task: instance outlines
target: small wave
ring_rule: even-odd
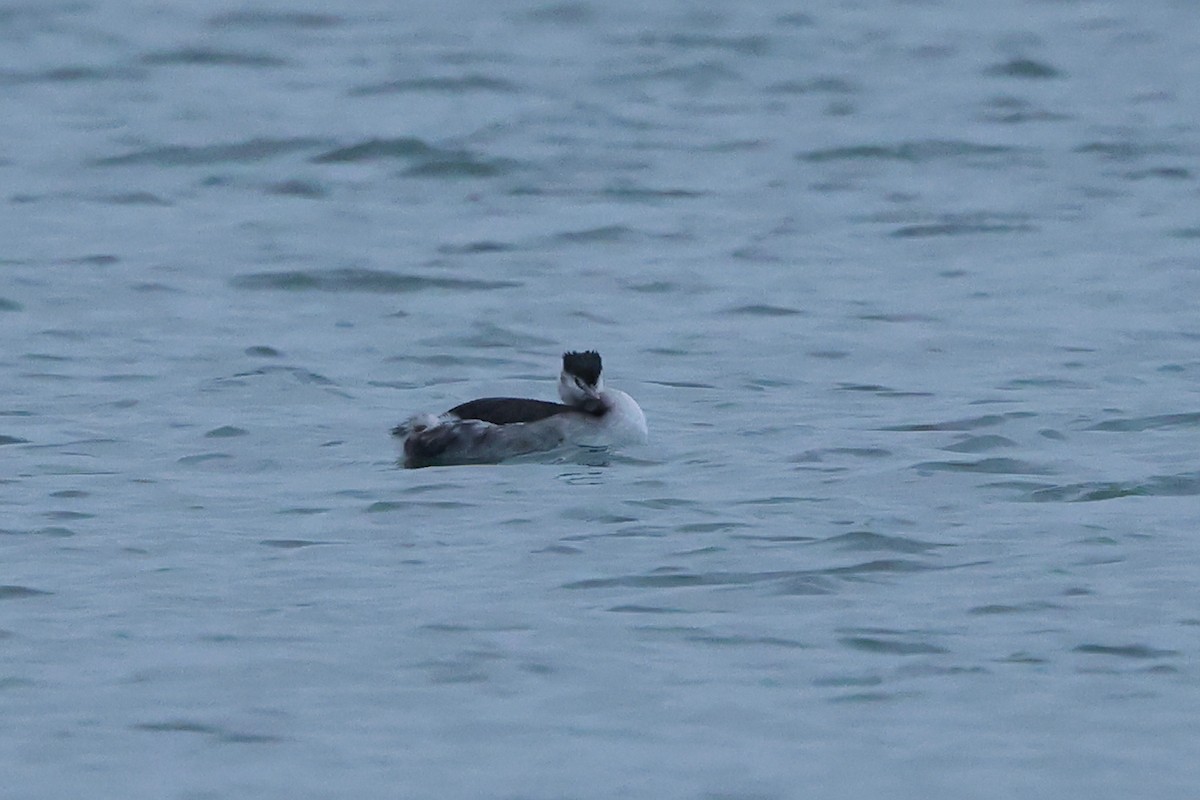
[[[839,550],[854,551],[871,551],[894,552],[913,554],[924,553],[951,545],[925,541],[904,537],[881,534],[863,530],[850,532],[825,539],[822,543],[837,546]]]
[[[289,62],[284,59],[270,55],[225,51],[204,47],[187,47],[173,50],[157,51],[143,55],[140,60],[143,64],[154,65],[201,65],[270,68],[287,66]]]
[[[519,91],[519,86],[507,80],[475,74],[465,76],[401,79],[356,87],[349,91],[350,96],[366,96],[412,92],[446,92],[456,94],[475,91],[510,93]]]
[[[879,430],[885,431],[908,432],[961,431],[968,431],[1002,424],[1013,418],[1033,416],[1030,412],[1014,412],[1007,414],[993,414],[941,422],[910,424],[884,427]]]
[[[509,281],[490,281],[426,276],[359,268],[346,268],[329,270],[267,272],[242,275],[231,279],[231,285],[241,289],[264,290],[342,292],[406,293],[434,289],[465,290],[488,290],[519,287],[520,283]]]
[[[1155,476],[1146,481],[1134,482],[1087,482],[1038,488],[1029,493],[1028,498],[1036,502],[1094,502],[1128,497],[1149,496],[1191,496],[1200,495],[1200,473],[1186,473],[1173,476]]]
[[[1200,427],[1200,412],[1179,413],[1128,418],[1115,418],[1098,423],[1085,430],[1120,432],[1138,432],[1153,430]]]
[[[947,649],[922,641],[889,639],[861,636],[850,636],[838,640],[845,646],[852,649],[870,653],[901,655],[929,655],[950,653]]]
[[[386,139],[372,138],[355,144],[336,148],[310,158],[313,163],[346,163],[391,159],[426,158],[445,154],[441,150],[416,137],[401,137]]]
[[[1047,63],[1026,58],[1015,58],[1008,61],[988,67],[984,70],[984,74],[992,76],[1028,79],[1049,79],[1062,77],[1062,72]]]
[[[953,444],[940,448],[947,451],[961,453],[975,453],[1016,446],[1016,442],[1006,437],[995,435],[981,435],[979,436],[968,436]]]
[[[253,162],[265,160],[301,150],[311,149],[326,144],[326,140],[308,137],[288,138],[257,138],[241,142],[193,146],[177,145],[148,148],[121,155],[102,158],[92,161],[94,166],[126,166],[130,165],[191,166],[243,162]]]
[[[798,154],[797,159],[816,163],[849,160],[891,160],[918,163],[924,163],[937,160],[969,157],[1006,155],[1020,152],[1017,148],[999,145],[988,145],[956,140],[923,140],[887,145],[857,145],[815,150]]]
[[[1088,654],[1117,656],[1122,658],[1145,659],[1161,658],[1178,655],[1179,651],[1166,649],[1158,649],[1140,644],[1123,645],[1117,646],[1094,644],[1081,644],[1073,649],[1074,652]]]
[[[52,592],[19,585],[0,585],[0,600],[28,598],[53,594]]]
[[[1010,475],[1043,475],[1054,474],[1054,469],[1018,459],[997,457],[973,461],[932,461],[915,464],[912,468],[920,470],[961,472]]]
[[[209,18],[208,23],[210,27],[223,29],[236,27],[245,28],[284,28],[307,29],[325,29],[340,26],[345,22],[344,18],[333,14],[309,12],[250,10],[240,10],[215,15]]]

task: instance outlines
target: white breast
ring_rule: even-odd
[[[648,436],[648,429],[643,411],[633,398],[623,391],[610,389],[601,392],[600,398],[610,410],[600,418],[572,414],[570,420],[564,420],[564,431],[566,440],[576,445],[594,447],[630,445],[646,443]]]

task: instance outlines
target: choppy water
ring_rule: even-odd
[[[0,766],[6,797],[987,798],[1195,797],[1199,708],[1200,215],[1197,211],[1200,7],[1190,2],[868,2],[852,3],[476,3],[332,5],[128,2],[7,2],[0,6],[0,386]],[[399,471],[386,429],[407,414],[497,392],[552,397],[559,352],[588,346],[604,352],[609,383],[638,397],[650,420],[653,444],[604,459]]]

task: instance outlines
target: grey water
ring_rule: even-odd
[[[964,798],[1195,798],[1200,779],[1200,39],[1200,5],[1182,0],[749,2],[397,2],[6,0],[0,3],[0,791],[5,798]],[[403,417],[498,393],[551,399],[563,349],[600,349],[608,383],[637,397],[651,424],[648,446],[487,466],[401,470],[387,432]]]

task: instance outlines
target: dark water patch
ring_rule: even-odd
[[[736,316],[773,317],[803,316],[807,313],[795,308],[765,304],[753,304],[749,305],[738,306],[725,310],[724,313]]]
[[[686,50],[695,49],[713,49],[730,51],[740,55],[753,56],[765,55],[769,49],[770,41],[766,36],[750,34],[746,35],[725,35],[672,33],[668,34],[654,33],[643,33],[636,38],[636,45],[653,48],[670,47]]]
[[[962,419],[958,419],[942,422],[912,424],[883,427],[879,429],[883,431],[906,432],[968,431],[1003,424],[1010,419],[1031,415],[1026,412],[1015,412],[1001,415],[994,414]]]
[[[93,266],[111,266],[121,262],[117,256],[109,254],[91,254],[66,260],[65,263]]]
[[[641,283],[629,283],[625,285],[629,290],[643,294],[696,294],[707,290],[703,287],[684,284],[673,281],[652,281]]]
[[[60,526],[49,526],[31,530],[22,530],[0,529],[0,536],[19,536],[23,535],[44,536],[52,538],[69,538],[75,536],[75,532],[68,528]]]
[[[366,96],[412,92],[444,92],[456,94],[471,92],[481,92],[512,93],[520,91],[521,87],[507,80],[476,74],[463,75],[465,76],[400,79],[380,83],[364,85],[353,88],[348,93],[352,96]]]
[[[1200,412],[1181,413],[1129,418],[1116,418],[1104,421],[1090,427],[1085,430],[1124,432],[1139,432],[1151,430],[1200,427]]]
[[[581,548],[562,544],[556,544],[530,551],[534,553],[543,553],[555,555],[578,555],[584,552]],[[526,521],[522,521],[522,527],[529,523]]]
[[[284,515],[308,516],[326,513],[331,509],[324,507],[290,507],[281,509],[275,513]]]
[[[765,542],[775,544],[809,544],[818,541],[817,537],[804,535],[786,534],[734,534],[729,537],[732,540],[742,540],[758,542]]]
[[[180,457],[177,461],[178,464],[192,466],[213,462],[228,461],[233,459],[233,455],[222,453],[204,453]]]
[[[1151,155],[1176,154],[1177,148],[1163,144],[1147,144],[1129,141],[1106,141],[1104,142],[1093,142],[1078,146],[1073,151],[1077,153],[1097,155],[1102,158],[1113,161],[1131,161]]]
[[[706,92],[714,89],[721,83],[734,83],[741,80],[739,73],[723,63],[709,60],[704,60],[693,63],[631,72],[604,78],[605,83],[615,82],[632,83],[669,81],[678,83],[697,93]]]
[[[563,584],[561,588],[568,589],[588,589],[624,587],[629,588],[681,588],[701,586],[735,586],[785,580],[793,577],[808,578],[812,577],[812,573],[793,571],[746,572],[718,572],[696,573],[671,571],[637,575],[628,575],[580,580]]]
[[[941,448],[943,450],[959,453],[976,453],[1016,446],[1016,442],[1006,437],[995,435],[982,435],[978,436],[969,436],[959,440],[955,443]]]
[[[841,567],[827,568],[814,571],[814,574],[838,577],[853,577],[889,574],[906,574],[929,571],[942,568],[916,561],[905,559],[877,559],[858,564]]]
[[[263,28],[326,29],[340,26],[345,22],[345,18],[337,15],[324,13],[291,11],[241,10],[214,15],[208,19],[209,26],[216,28]]]
[[[665,497],[663,498],[652,498],[641,500],[625,500],[625,504],[639,507],[660,510],[684,508],[695,508],[700,506],[701,502],[680,498],[675,498]]]
[[[0,585],[0,600],[31,598],[31,597],[44,596],[54,594],[51,592],[19,585]]]
[[[276,736],[244,733],[230,730],[217,726],[182,719],[159,722],[141,723],[131,726],[131,730],[149,732],[192,733],[208,735],[221,742],[237,744],[277,743],[285,740]]]
[[[657,189],[625,184],[621,184],[607,187],[598,192],[598,196],[609,198],[620,201],[633,201],[640,202],[662,200],[685,199],[692,199],[705,196],[705,192],[681,189]]]
[[[226,425],[215,428],[208,431],[204,434],[205,438],[228,438],[248,435],[248,431],[239,427]]]
[[[1200,226],[1194,226],[1190,227],[1174,229],[1169,232],[1170,235],[1176,238],[1191,239],[1200,239]]]
[[[549,4],[523,13],[523,18],[533,22],[563,25],[579,25],[590,22],[595,18],[595,10],[589,2],[569,2]]]
[[[829,698],[828,702],[842,704],[870,704],[897,701],[911,698],[915,695],[910,692],[892,692],[876,691],[874,692],[856,692]]]
[[[1094,502],[1128,497],[1151,496],[1191,496],[1200,495],[1200,473],[1187,473],[1173,476],[1155,476],[1144,482],[1087,482],[1041,488],[1031,492],[1028,498],[1036,502]]]
[[[1054,469],[1018,459],[993,457],[974,461],[933,461],[917,463],[911,468],[926,471],[938,471],[1014,475],[1047,475],[1055,473]]]
[[[771,506],[777,506],[816,502],[825,500],[822,498],[803,496],[785,496],[775,495],[772,496],[733,501],[732,505]]]
[[[76,521],[94,518],[97,515],[85,512],[56,510],[58,511],[53,511],[43,512],[42,516],[54,521]]]
[[[712,522],[710,523],[689,523],[676,526],[675,530],[681,533],[715,533],[741,529],[749,526],[745,523],[735,522]]]
[[[245,355],[253,357],[272,358],[277,358],[282,357],[283,353],[277,349],[267,346],[251,346],[244,350]]]
[[[201,46],[197,46],[147,53],[140,58],[141,63],[149,65],[201,65],[264,68],[282,67],[290,64],[287,60],[270,55],[218,50]]]
[[[15,312],[22,311],[23,307],[20,303],[0,297],[0,312]]]
[[[923,655],[946,654],[949,650],[927,642],[911,640],[887,639],[862,636],[852,636],[839,639],[840,643],[851,649],[876,654],[901,655]]]
[[[0,70],[0,85],[14,85],[48,83],[81,83],[114,80],[138,80],[145,77],[144,71],[125,67],[72,65],[31,72]]]
[[[59,491],[51,492],[49,496],[55,498],[78,499],[89,497],[92,493],[82,490],[61,490]]]
[[[804,597],[828,595],[835,593],[835,583],[828,578],[817,575],[795,575],[778,580],[774,584],[775,589],[774,593],[781,596],[791,596]]]
[[[484,158],[466,151],[458,151],[422,161],[404,170],[403,175],[409,177],[432,178],[471,178],[494,177],[515,172],[520,166],[519,162],[511,159],[497,158]]]
[[[1091,388],[1088,384],[1066,379],[1051,377],[1034,377],[1014,379],[998,386],[999,390],[1013,390],[1029,388],[1076,389]]]
[[[103,203],[114,205],[136,206],[171,207],[174,203],[153,193],[142,191],[106,195],[100,198]]]
[[[615,613],[658,614],[690,613],[683,609],[668,607],[649,606],[632,604],[626,604],[624,605],[619,605],[608,608],[607,611]]]
[[[787,80],[771,84],[764,89],[769,93],[799,95],[812,94],[849,95],[858,93],[860,89],[856,84],[846,79],[835,77],[821,77],[807,80]]]
[[[243,379],[267,376],[282,376],[301,384],[325,386],[336,386],[335,382],[321,374],[297,367],[275,366],[267,366],[245,372],[237,373],[229,378],[221,378],[214,380],[216,384],[229,383],[240,385],[246,384]]]
[[[894,453],[882,448],[867,448],[840,447],[836,448],[826,448],[806,451],[788,459],[792,463],[815,463],[824,461],[826,456],[847,456],[855,458],[862,458],[873,459],[890,457]]]
[[[998,145],[988,145],[956,140],[922,140],[889,145],[862,145],[821,149],[798,154],[797,159],[817,163],[851,160],[885,160],[922,163],[945,159],[1006,155],[1019,152],[1017,148]]]
[[[312,181],[297,179],[292,179],[269,184],[265,186],[266,193],[277,196],[294,197],[305,199],[322,199],[328,196],[329,192],[322,184]]]
[[[366,513],[386,513],[417,508],[448,509],[474,508],[476,504],[456,501],[377,501],[370,504],[366,509]]]
[[[330,542],[296,539],[263,539],[258,544],[268,547],[282,549],[298,549],[313,546],[330,544]]]
[[[928,323],[941,321],[936,317],[929,315],[917,313],[898,313],[874,312],[857,315],[856,318],[864,321],[892,323]]]
[[[1036,226],[1026,223],[1007,223],[974,221],[969,219],[953,219],[943,222],[903,226],[892,231],[889,235],[896,238],[920,238],[982,234],[1000,234],[1033,232],[1039,230]]]
[[[840,383],[836,385],[836,391],[850,391],[872,393],[879,397],[891,398],[928,397],[933,396],[932,392],[900,390],[882,385],[872,384]]]
[[[1178,180],[1190,180],[1193,176],[1188,169],[1180,167],[1158,167],[1132,171],[1124,173],[1123,177],[1129,180],[1139,181],[1149,179]]]
[[[16,444],[28,443],[28,440],[18,437],[0,434],[0,446]]]
[[[91,162],[95,166],[151,165],[158,166],[193,166],[262,161],[299,151],[327,145],[327,140],[308,137],[287,138],[257,138],[241,142],[221,144],[190,146],[177,145],[149,148],[121,155],[98,159]]]
[[[887,535],[864,530],[860,530],[838,535],[822,540],[822,543],[836,546],[840,550],[849,551],[892,552],[914,554],[924,553],[951,546],[947,544],[923,541],[899,536]]]
[[[441,155],[445,152],[415,137],[400,137],[385,139],[372,138],[356,144],[327,151],[310,159],[314,163],[344,163],[365,162],[389,159],[431,158]]]
[[[235,277],[230,281],[234,288],[264,290],[342,292],[404,293],[435,289],[464,290],[489,290],[518,287],[520,283],[509,281],[490,281],[426,276],[360,268],[341,268],[343,269],[253,273]]]
[[[685,641],[723,647],[772,647],[790,649],[808,649],[810,645],[791,639],[779,637],[763,636],[759,637],[734,635],[722,635],[707,633],[684,636]]]
[[[1033,601],[1017,604],[991,604],[973,607],[967,610],[967,614],[975,616],[986,616],[1033,613],[1051,610],[1061,610],[1063,606],[1053,603]]]
[[[499,242],[491,240],[480,240],[458,244],[445,244],[438,247],[438,253],[450,255],[471,255],[492,253],[509,252],[516,250],[517,246],[510,243]]]
[[[981,115],[982,119],[988,122],[1004,124],[1019,124],[1031,122],[1051,122],[1072,119],[1070,115],[1065,113],[1049,111],[1034,106],[1025,99],[1011,96],[1002,96],[994,98],[987,103],[989,110]]]
[[[883,678],[875,675],[855,676],[840,676],[836,675],[827,677],[814,679],[811,684],[818,687],[844,688],[877,686],[883,684]]]
[[[1138,659],[1162,658],[1179,655],[1178,651],[1166,649],[1157,649],[1145,645],[1137,644],[1114,646],[1095,644],[1083,644],[1073,648],[1073,652],[1088,654],[1107,655],[1125,658]]]
[[[611,225],[573,231],[560,232],[550,237],[553,241],[571,244],[581,244],[612,243],[635,240],[641,238],[641,234],[633,229],[622,225]]]
[[[1062,77],[1062,72],[1047,63],[1027,58],[1015,58],[1008,61],[987,67],[983,72],[990,76],[1040,80]]]

